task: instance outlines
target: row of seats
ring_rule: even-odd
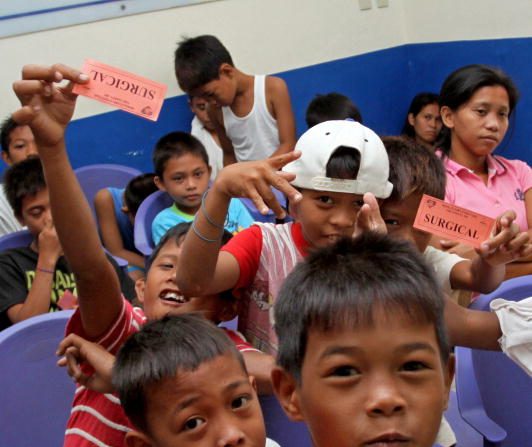
[[[0,409],[0,419],[2,426],[0,433],[0,445],[19,447],[39,446],[44,447],[61,445],[74,391],[74,385],[64,370],[57,367],[55,351],[64,333],[66,322],[73,311],[62,311],[31,318],[0,332],[0,382],[3,388]],[[476,447],[491,446],[512,447],[529,445],[532,434],[530,419],[532,412],[532,379],[502,353],[456,348],[456,392],[452,392],[449,408],[446,413],[446,417],[456,434],[458,441],[457,447]],[[311,446],[310,439],[305,424],[288,421],[274,396],[261,398],[268,436],[282,445],[296,447]],[[517,278],[504,282],[495,292],[478,298],[471,307],[488,312],[490,300],[499,297],[517,301],[530,295],[532,291],[532,275]]]

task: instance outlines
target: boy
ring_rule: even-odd
[[[156,245],[168,229],[181,222],[188,222],[192,221],[201,204],[202,198],[208,187],[211,169],[206,151],[201,142],[191,135],[183,132],[173,132],[164,136],[157,142],[152,156],[155,173],[154,182],[159,189],[168,193],[174,201],[173,205],[157,214],[152,223],[152,239]],[[248,211],[240,200],[236,199],[231,201],[228,216],[223,226],[227,231],[234,234],[250,226],[253,221]]]
[[[36,154],[36,149],[32,132],[28,126],[21,126],[16,123],[10,117],[3,121],[0,131],[0,140],[2,159],[9,166],[28,157],[29,155]],[[0,236],[21,230],[22,228],[14,214],[5,196],[4,189],[0,184]]]
[[[184,293],[199,295],[230,289],[240,295],[239,327],[254,346],[266,352],[274,353],[277,349],[271,310],[281,284],[292,269],[312,249],[328,246],[342,237],[349,237],[369,229],[385,229],[375,197],[383,200],[391,195],[392,186],[388,181],[389,163],[382,141],[370,130],[358,123],[350,121],[329,121],[315,126],[302,135],[297,144],[295,153],[286,154],[266,161],[243,163],[224,168],[214,183],[194,221],[193,231],[188,233],[183,244],[183,254],[178,267],[177,283]],[[231,197],[250,197],[260,211],[266,212],[269,205],[280,218],[285,214],[271,192],[269,186],[274,186],[290,198],[289,209],[296,222],[282,225],[261,224],[239,233],[219,252],[220,223],[224,221],[228,202]],[[448,300],[446,308],[446,323],[453,343],[482,349],[499,349],[498,340],[501,333],[498,319],[495,315],[467,310]],[[484,242],[480,254],[498,263],[531,251],[526,234],[517,234],[510,218],[503,218],[499,223],[495,236]],[[499,248],[505,245],[511,246],[511,252]],[[285,165],[283,172],[275,171]]]
[[[236,68],[228,51],[215,36],[203,35],[194,38],[184,39],[178,46],[175,53],[175,71],[178,83],[181,89],[192,97],[204,97],[209,103],[209,115],[219,137],[224,154],[224,166],[237,161],[266,159],[271,156],[292,151],[295,144],[295,124],[286,83],[278,77],[258,75],[254,76],[244,73]]]
[[[450,358],[443,313],[444,298],[430,268],[408,243],[370,232],[353,239],[345,239],[308,257],[291,272],[281,289],[274,311],[279,344],[278,365],[272,375],[275,391],[287,415],[294,420],[303,420],[308,424],[314,447],[329,447],[403,445],[431,447],[435,440],[443,413],[446,408],[454,370],[454,361]]]
[[[10,167],[5,176],[5,189],[6,195],[15,215],[22,225],[27,227],[33,238],[32,243],[28,246],[10,249],[0,253],[0,330],[18,322],[39,314],[71,307],[64,304],[61,299],[65,293],[76,295],[76,284],[74,275],[62,253],[62,249],[55,230],[50,210],[50,200],[40,159],[35,156],[31,156]],[[122,290],[127,297],[132,299],[134,294],[132,283],[120,274]]]
[[[477,256],[472,261],[437,249],[428,245],[432,236],[428,233],[412,228],[423,193],[444,200],[446,175],[440,159],[435,156],[433,152],[428,150],[411,140],[399,137],[388,137],[383,139],[390,162],[390,180],[394,186],[391,196],[381,204],[381,213],[390,235],[413,242],[426,261],[435,268],[437,278],[445,293],[450,294],[453,289],[463,289],[487,294],[497,288],[504,279],[505,263],[510,261],[512,257],[507,255],[484,257]],[[512,212],[507,212],[499,216],[498,220],[516,217]]]
[[[231,341],[211,323],[194,315],[169,316],[147,324],[124,343],[117,355],[112,380],[126,414],[134,425],[133,429],[126,434],[125,444],[129,446],[151,446],[155,447],[196,445],[251,445],[263,447],[276,444],[265,440],[265,431],[253,377],[249,377],[242,356]],[[106,370],[99,379],[105,375],[106,387],[114,357],[104,350],[96,351],[93,344],[84,341],[80,346],[88,357],[99,358],[91,364],[103,365],[107,359]]]
[[[324,121],[350,119],[363,124],[361,113],[356,106],[347,96],[335,92],[324,95],[317,95],[308,105],[305,118],[308,128],[310,128]]]
[[[189,97],[189,105],[191,110],[195,115],[192,121],[190,133],[202,143],[208,155],[209,163],[211,170],[210,178],[213,182],[218,173],[223,167],[223,152],[218,135],[208,113],[208,103],[204,98],[198,97]]]
[[[175,284],[176,262],[180,254],[178,241],[169,237],[166,243],[159,245],[145,279],[136,283],[139,300],[144,304],[144,311],[135,310],[121,295],[116,273],[108,261],[102,249],[91,212],[67,156],[64,139],[65,129],[74,112],[76,97],[71,91],[74,83],[87,83],[88,76],[66,66],[58,64],[51,67],[32,65],[23,68],[23,80],[15,82],[13,87],[23,106],[13,116],[17,121],[31,125],[44,167],[50,196],[50,205],[61,246],[76,277],[79,306],[67,326],[66,334],[74,334],[97,343],[112,354],[116,354],[117,350],[130,335],[136,332],[146,319],[159,319],[169,314],[180,313],[186,304],[191,311],[204,298],[189,298],[182,295]],[[130,429],[130,424],[115,396],[96,393],[84,387],[78,387],[66,433],[65,446],[86,446],[102,443],[108,445],[123,445],[125,435]],[[213,310],[224,307],[224,301],[217,296],[208,298]],[[68,79],[71,83],[65,87],[56,87],[53,83]],[[263,356],[268,367],[268,357]]]

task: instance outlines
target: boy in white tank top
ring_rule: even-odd
[[[224,153],[224,165],[242,161],[262,160],[274,155],[278,155],[292,151],[295,145],[295,123],[288,91],[286,84],[281,78],[270,76],[246,74],[236,68],[228,51],[216,37],[206,35],[183,40],[175,51],[175,71],[180,88],[190,95],[205,98],[209,103],[209,115],[217,133]]]

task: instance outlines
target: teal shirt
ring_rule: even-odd
[[[194,219],[194,215],[185,213],[178,208],[175,203],[170,207],[165,209],[156,216],[152,223],[152,238],[155,246],[168,230],[179,223],[186,222],[190,222]],[[224,227],[228,231],[234,235],[244,229],[248,228],[254,221],[244,205],[239,199],[231,199]]]

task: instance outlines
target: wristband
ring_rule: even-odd
[[[46,269],[46,268],[37,267],[37,270],[41,272],[52,274],[56,273],[55,272],[55,270]]]
[[[205,199],[208,192],[208,190],[206,190],[202,197],[201,204],[201,210],[209,224],[210,224],[216,228],[221,229],[219,230],[224,230],[224,225],[217,224],[217,223],[212,220],[206,211],[205,206]]]
[[[223,234],[219,237],[215,239],[211,239],[206,237],[199,232],[195,225],[196,221],[194,220],[192,223],[191,227],[196,236],[205,242],[210,243],[220,242],[222,238]]]

